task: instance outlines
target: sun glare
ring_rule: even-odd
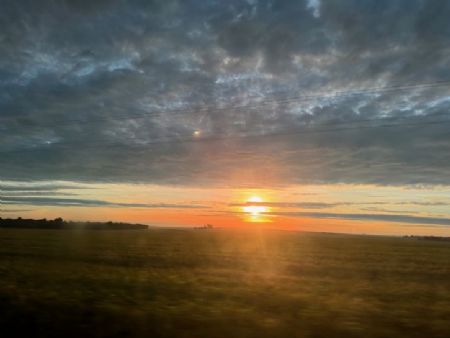
[[[262,213],[267,212],[267,207],[263,205],[259,205],[264,202],[263,201],[259,196],[253,196],[247,201],[247,205],[243,206],[243,211],[253,216],[258,216]]]
[[[258,196],[253,196],[249,198],[248,201],[249,202],[254,202],[259,203],[263,202],[262,198]]]

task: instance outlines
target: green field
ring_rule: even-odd
[[[450,337],[450,243],[415,239],[261,231],[192,230],[104,231],[39,230],[14,230],[0,229],[0,334],[2,338],[19,336],[34,337],[228,337]]]

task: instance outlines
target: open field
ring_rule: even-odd
[[[0,336],[59,337],[334,337],[450,337],[450,243],[411,239],[260,231],[192,230],[104,231],[35,230],[0,230]]]

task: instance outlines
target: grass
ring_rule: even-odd
[[[59,337],[263,337],[450,337],[450,243],[398,238],[295,233],[266,231],[185,230],[114,231],[0,230],[0,337]]]

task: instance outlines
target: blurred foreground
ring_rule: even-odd
[[[450,243],[415,239],[279,232],[270,231],[184,230],[93,231],[0,229],[0,319],[1,337],[206,337],[450,337]]]

